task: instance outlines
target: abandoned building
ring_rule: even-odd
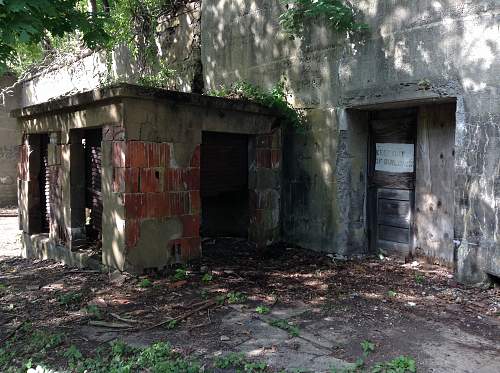
[[[170,264],[182,263],[201,255],[200,233],[214,237],[225,235],[247,238],[261,247],[278,240],[280,223],[281,137],[276,115],[269,110],[248,102],[235,102],[227,99],[150,89],[129,85],[92,91],[16,111],[22,134],[19,169],[20,228],[23,232],[23,255],[31,257],[57,258],[73,265],[87,265],[93,256],[107,266],[136,273],[151,269],[161,269]]]
[[[21,83],[14,105],[21,130],[20,203],[26,250],[35,250],[35,233],[48,235],[47,243],[62,242],[70,249],[79,246],[83,233],[102,241],[103,262],[121,268],[146,268],[198,255],[200,234],[244,236],[263,245],[279,240],[309,249],[346,256],[373,254],[380,249],[393,254],[423,256],[454,268],[459,281],[475,283],[500,275],[500,2],[488,0],[362,1],[355,5],[369,27],[368,36],[348,38],[333,31],[320,22],[305,27],[303,37],[292,40],[280,32],[279,18],[284,6],[277,0],[205,0],[188,4],[191,8],[173,21],[167,60],[174,66],[184,60],[175,88],[186,92],[199,91],[201,77],[205,92],[243,80],[268,89],[284,78],[294,107],[304,111],[308,125],[300,131],[284,124],[278,131],[273,114],[251,104],[177,93],[142,94],[140,89],[129,87],[83,94],[51,102],[44,102],[77,90],[91,90],[99,85],[98,73],[105,70],[104,60],[96,54],[84,58],[76,64],[34,76]],[[130,64],[117,50],[114,68],[117,75],[131,76]],[[145,152],[144,140],[153,155],[136,160],[136,152]],[[199,161],[196,145],[202,145]]]

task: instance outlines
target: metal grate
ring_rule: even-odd
[[[50,170],[48,160],[48,151],[49,135],[40,135],[40,171],[38,181],[39,181],[40,195],[41,217],[41,226],[43,232],[49,232],[50,226],[50,179]]]
[[[101,169],[102,152],[101,143],[102,137],[102,133],[100,129],[93,130],[89,130],[85,132],[85,164],[86,173],[85,177],[86,183],[86,208],[90,209],[90,219],[89,226],[96,236],[102,231],[102,198],[101,177],[102,167]]]

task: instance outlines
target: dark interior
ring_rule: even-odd
[[[87,239],[92,242],[101,241],[102,229],[102,215],[101,166],[102,151],[101,150],[102,132],[101,128],[85,130],[84,134],[85,160],[85,197],[86,219],[86,227]]]
[[[201,156],[201,187],[202,209],[201,236],[206,237],[236,237],[247,238],[249,222],[248,189],[248,136],[235,134],[204,132],[202,137]]]

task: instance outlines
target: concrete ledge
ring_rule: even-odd
[[[48,237],[48,234],[42,234],[30,235],[26,233],[22,233],[22,249],[21,254],[23,258],[40,259],[46,260],[51,259],[72,267],[96,269],[97,270],[101,269],[101,263],[84,253],[73,252],[63,246],[57,244]]]

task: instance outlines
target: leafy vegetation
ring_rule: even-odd
[[[82,294],[78,292],[67,292],[69,293],[62,294],[58,296],[58,300],[59,304],[66,306],[69,306],[75,304],[80,303],[82,299]]]
[[[289,321],[282,319],[276,319],[269,322],[270,325],[281,329],[288,332],[291,336],[296,337],[300,336],[300,331],[298,327],[294,325],[292,325]]]
[[[227,97],[231,98],[244,99],[255,102],[282,114],[286,122],[298,129],[305,127],[305,117],[288,102],[285,88],[285,84],[283,81],[274,86],[271,90],[265,90],[248,82],[240,81],[235,83],[230,87],[222,86],[217,90],[208,91],[208,95],[219,97]]]
[[[152,281],[150,279],[146,278],[143,279],[142,278],[138,285],[141,288],[148,288],[152,286]]]
[[[238,372],[245,372],[249,373],[256,372],[262,372],[266,370],[268,366],[266,362],[255,362],[247,361],[242,353],[230,353],[223,356],[216,357],[213,365],[217,368],[223,369],[236,368]]]
[[[365,340],[361,342],[361,346],[363,351],[363,355],[366,357],[375,350],[375,344],[372,342],[368,340]]]
[[[4,70],[8,65],[13,66],[23,55],[34,57],[41,54],[42,43],[50,47],[51,39],[61,37],[68,33],[78,31],[78,36],[85,45],[92,48],[106,44],[109,38],[109,34],[105,30],[103,17],[99,13],[93,14],[86,11],[81,0],[0,0],[0,70]]]
[[[269,307],[265,306],[257,306],[255,310],[257,313],[262,314],[267,314],[271,312],[269,311],[271,311]]]
[[[213,279],[213,275],[212,275],[208,273],[207,273],[203,275],[202,280],[201,278],[202,283],[206,283],[204,284],[210,283]]]
[[[240,292],[231,292],[227,294],[226,298],[228,303],[231,304],[240,304],[246,302],[247,298],[248,297]]]
[[[372,368],[371,373],[416,373],[416,365],[415,360],[409,357],[405,356],[401,356],[387,362],[377,364]]]
[[[367,24],[356,21],[356,13],[351,4],[343,0],[281,0],[281,2],[287,5],[287,9],[279,18],[280,24],[284,31],[293,38],[302,36],[305,24],[317,19],[325,20],[328,26],[335,31],[353,33],[362,31],[368,29]]]
[[[185,280],[188,278],[187,271],[185,268],[177,268],[175,271],[173,278],[176,281],[180,281]]]

